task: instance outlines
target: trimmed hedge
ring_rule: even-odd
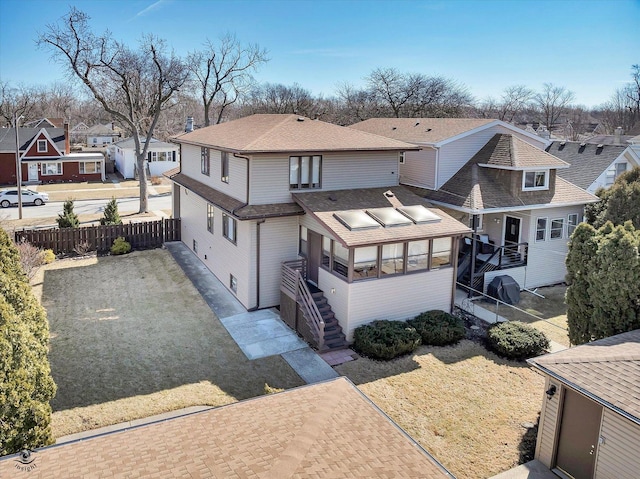
[[[422,313],[411,320],[407,321],[409,325],[414,327],[421,336],[423,344],[428,345],[441,346],[455,344],[465,337],[466,334],[464,324],[462,320],[444,311],[437,310],[433,310]]]
[[[517,321],[505,322],[495,324],[489,328],[488,333],[487,340],[489,348],[498,354],[507,358],[521,360],[542,354],[549,346],[549,341],[543,333],[531,326]]]
[[[401,355],[407,354],[413,352],[421,343],[421,339],[420,335],[415,328],[402,321],[377,320],[369,324],[361,326],[355,329],[353,347],[358,353],[373,359],[378,359],[389,360]]]

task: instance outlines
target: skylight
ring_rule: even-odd
[[[356,210],[354,211],[343,211],[332,214],[334,217],[350,230],[354,231],[378,228],[382,225],[362,210]]]
[[[405,226],[413,224],[412,220],[402,214],[392,207],[386,207],[384,208],[380,208],[367,210],[366,213],[372,217],[384,227]]]
[[[413,221],[414,223],[419,224],[433,223],[441,221],[441,218],[423,206],[421,205],[416,205],[412,206],[406,206],[396,209],[405,216]]]

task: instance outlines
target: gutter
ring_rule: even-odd
[[[250,180],[250,157],[243,156],[233,153],[234,158],[239,158],[247,160],[247,164],[246,187],[246,199],[244,204],[235,208],[231,212],[231,214],[237,217],[236,212],[237,210],[242,208],[248,206],[249,202]]]

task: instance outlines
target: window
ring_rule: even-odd
[[[547,218],[537,218],[536,233],[536,241],[545,241],[546,239]]]
[[[62,167],[62,163],[41,163],[41,173],[43,176],[58,175],[62,175],[63,171]]]
[[[348,275],[349,255],[349,251],[339,243],[335,240],[333,243],[333,258],[332,265],[333,271],[341,275],[342,276],[347,277]]]
[[[627,168],[627,164],[626,162],[622,162],[620,163],[616,163],[615,168],[615,178],[626,172]]]
[[[237,293],[237,278],[235,278],[231,273],[230,276],[230,289],[235,293]]]
[[[102,165],[101,162],[79,162],[79,174],[88,174],[101,173],[102,169]]]
[[[331,252],[331,239],[327,237],[323,236],[322,243],[322,265],[328,268],[329,268],[330,264]]]
[[[213,234],[214,230],[214,209],[213,205],[209,204],[207,204],[207,231]]]
[[[306,227],[304,226],[300,226],[300,233],[299,250],[299,254],[303,256],[307,256],[308,251],[307,244],[307,239],[308,231]]]
[[[429,240],[423,240],[419,241],[413,241],[408,243],[407,264],[407,272],[425,270],[429,268]]]
[[[353,279],[355,280],[373,277],[377,277],[378,273],[377,263],[378,259],[378,246],[366,246],[364,247],[359,247],[354,249],[354,264]]]
[[[530,171],[528,172],[524,172],[523,177],[523,190],[531,190],[548,189],[548,176],[547,171]]]
[[[150,151],[147,156],[147,160],[151,162],[157,162],[158,160],[158,152],[154,151]]]
[[[399,164],[405,164],[405,152],[400,152],[399,155]]]
[[[320,188],[321,163],[322,157],[320,156],[292,156],[290,159],[290,189],[299,189]]]
[[[175,156],[175,151],[168,151],[163,154],[164,160],[165,161],[171,162],[175,162],[176,161]]]
[[[208,176],[210,175],[210,155],[209,148],[201,147],[201,173]]]
[[[550,231],[550,239],[562,239],[564,235],[564,218],[557,218],[551,220]]]
[[[451,264],[451,245],[452,243],[451,238],[437,238],[432,241],[432,250],[431,268],[437,268]]]
[[[37,152],[47,152],[48,150],[47,140],[38,140],[37,143]]]
[[[403,274],[404,270],[404,243],[397,243],[393,244],[382,245],[381,269],[381,275]]]
[[[223,236],[233,243],[236,244],[237,223],[236,219],[228,215],[223,214]]]
[[[573,233],[576,227],[579,222],[579,215],[577,214],[570,214],[568,215],[567,228],[567,236],[570,237]]]
[[[228,152],[222,150],[221,155],[221,181],[227,183],[229,183],[229,159]]]
[[[475,216],[477,223],[477,231],[481,231],[483,228],[483,215],[477,215],[469,214],[469,219],[468,224],[471,229],[474,229],[474,223],[473,225],[474,217]]]

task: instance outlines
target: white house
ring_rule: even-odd
[[[109,145],[117,141],[121,138],[121,130],[115,126],[113,122],[95,125],[85,130],[86,140],[86,145],[90,147],[101,147]]]
[[[247,309],[280,306],[283,319],[321,349],[342,346],[358,325],[377,319],[406,319],[429,309],[452,309],[458,239],[471,230],[441,210],[429,208],[424,200],[399,185],[399,162],[403,152],[418,149],[411,144],[295,115],[255,115],[182,134],[173,140],[181,145],[181,167],[167,174],[173,182],[174,216],[181,218],[181,238]]]
[[[180,148],[175,144],[160,141],[152,138],[149,145],[146,163],[148,177],[155,176],[160,176],[169,170],[179,166],[180,160]],[[114,160],[116,168],[124,178],[137,178],[137,172],[135,152],[135,144],[133,138],[129,138],[110,145],[109,151],[110,157]],[[141,137],[140,141],[143,143],[146,139]]]
[[[351,128],[409,142],[420,147],[419,151],[406,151],[400,166],[400,183],[413,187],[414,192],[443,208],[455,218],[474,227],[482,244],[476,248],[477,257],[472,261],[470,248],[461,259],[459,279],[482,291],[497,274],[509,274],[524,288],[533,288],[563,282],[566,274],[564,262],[567,251],[567,240],[583,216],[584,205],[598,199],[558,175],[559,170],[569,168],[569,164],[544,151],[550,141],[500,121],[480,119],[378,118],[355,124]],[[473,276],[470,270],[475,263]]]

